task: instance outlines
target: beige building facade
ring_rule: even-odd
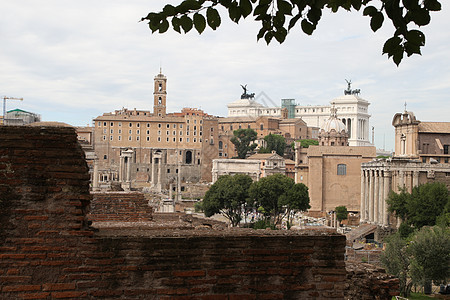
[[[306,148],[302,148],[299,142],[295,143],[296,157],[295,162],[296,170],[295,183],[302,183],[308,186],[310,199],[310,208],[309,213],[314,216],[325,216],[329,211],[334,211],[337,206],[346,206],[348,211],[357,213],[360,209],[361,187],[361,163],[370,161],[376,157],[376,151],[375,147],[348,146],[348,138],[349,136],[346,125],[337,117],[337,110],[333,106],[330,110],[330,115],[327,121],[323,125],[319,132],[319,145]]]
[[[205,181],[211,181],[212,160],[218,156],[217,140],[218,142],[217,118],[209,115],[198,109],[186,108],[177,113],[167,113],[167,79],[161,72],[154,79],[153,113],[145,110],[129,110],[125,108],[111,113],[106,113],[94,119],[93,145],[98,159],[99,185],[107,186],[114,182],[119,183],[126,189],[142,187],[147,187],[157,191],[172,189],[181,192],[184,184]]]

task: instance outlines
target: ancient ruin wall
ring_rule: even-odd
[[[100,231],[96,232],[87,226],[86,215],[91,198],[88,190],[89,178],[83,152],[77,142],[74,130],[69,128],[0,127],[0,287],[2,299],[170,299],[175,298],[188,299],[342,299],[347,293],[348,286],[344,261],[345,236],[319,232],[312,232],[302,235],[284,232],[246,231],[180,231],[168,232],[130,231],[118,230],[114,232]]]
[[[136,192],[109,192],[107,193],[93,193],[93,198],[91,202],[91,208],[87,218],[93,222],[109,222],[107,221],[135,222],[152,221],[152,208],[148,204],[148,200],[146,200],[144,194]]]

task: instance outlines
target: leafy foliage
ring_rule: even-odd
[[[284,42],[290,30],[297,26],[307,35],[311,35],[317,27],[323,13],[329,10],[334,13],[341,9],[349,11],[353,10],[360,11],[364,6],[363,15],[370,17],[370,27],[375,32],[381,28],[387,18],[391,21],[395,30],[393,36],[384,43],[383,54],[387,54],[398,66],[405,54],[409,56],[416,54],[421,54],[421,49],[425,44],[425,35],[415,28],[428,25],[431,20],[430,12],[442,10],[439,0],[426,0],[422,1],[414,0],[324,0],[219,0],[185,0],[176,6],[168,4],[159,12],[151,12],[140,20],[146,20],[152,32],[164,33],[170,28],[169,20],[171,20],[172,28],[179,33],[186,33],[195,28],[200,35],[205,29],[207,25],[215,31],[221,24],[221,17],[217,9],[218,5],[226,9],[231,20],[236,23],[252,14],[257,22],[261,22],[261,27],[257,35],[258,40],[263,38],[268,44],[274,39],[280,43]]]
[[[383,265],[388,273],[394,275],[399,278],[399,286],[401,295],[407,298],[411,290],[412,283],[408,282],[408,278],[409,266],[411,262],[411,257],[408,251],[407,246],[408,244],[406,240],[401,237],[398,233],[388,236],[386,245],[385,250],[380,256],[380,260]]]
[[[239,158],[244,159],[245,159],[248,152],[254,150],[257,146],[257,144],[253,143],[252,143],[257,137],[257,132],[254,130],[249,128],[247,129],[240,129],[236,130],[233,132],[234,136],[232,137],[230,141],[234,144]]]
[[[346,206],[339,206],[335,208],[336,213],[336,217],[339,222],[342,222],[340,221],[344,220],[348,219],[348,212]]]
[[[432,226],[436,225],[439,216],[449,214],[450,203],[450,196],[445,184],[437,182],[433,182],[414,187],[411,194],[407,193],[404,189],[399,194],[392,192],[387,200],[388,208],[390,212],[395,212],[397,216],[401,218],[404,223],[416,229],[420,229],[424,226]]]
[[[249,204],[255,207],[261,207],[265,215],[270,219],[272,224],[276,225],[280,223],[284,216],[289,214],[292,211],[301,211],[310,208],[308,190],[306,186],[302,184],[295,184],[293,179],[281,174],[277,174],[262,178],[258,181],[252,184],[249,191],[250,200]]]
[[[447,283],[445,282],[450,276],[450,229],[447,227],[442,227],[436,226],[434,227],[424,227],[417,233],[409,245],[409,249],[413,258],[411,266],[411,276],[414,282],[419,283],[423,285],[433,280],[436,285]]]
[[[271,153],[274,149],[278,155],[283,156],[286,148],[286,141],[284,137],[280,135],[270,134],[264,137],[264,139],[267,143],[267,147],[263,148],[260,149],[259,153]]]
[[[402,238],[399,232],[387,238],[385,251],[381,254],[380,259],[387,272],[398,277],[400,281],[400,291],[403,296],[408,297],[413,284],[424,285],[432,281],[436,284],[446,282],[450,276],[450,229],[446,227],[435,226],[431,227],[426,226],[421,229],[408,238]]]
[[[304,139],[300,140],[301,147],[306,148],[307,148],[311,145],[319,145],[319,142],[317,140],[311,139]]]
[[[233,176],[227,175],[221,176],[210,188],[206,193],[203,202],[202,207],[206,216],[209,217],[217,213],[221,213],[230,220],[232,226],[237,226],[241,220],[241,216],[245,207],[248,197],[248,192],[253,179],[247,175],[238,174]]]

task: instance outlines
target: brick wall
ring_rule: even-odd
[[[115,192],[113,193],[93,193],[93,198],[91,202],[91,207],[90,212],[88,215],[88,219],[93,222],[118,221],[127,222],[152,221],[152,207],[149,206],[148,201],[145,199],[144,194],[136,192]]]
[[[69,128],[0,127],[0,287],[2,299],[237,299],[343,299],[352,287],[348,283],[344,260],[345,236],[318,231],[301,233],[281,231],[221,230],[187,230],[161,231],[135,230],[95,231],[87,227],[85,219],[91,197],[88,191],[89,178],[83,152],[77,143],[75,131]],[[376,296],[378,292],[369,289],[368,293]]]

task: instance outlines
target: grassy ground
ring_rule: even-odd
[[[411,295],[407,298],[410,300],[423,300],[434,299],[436,298],[430,297],[428,296],[423,294],[417,293],[411,293]]]

